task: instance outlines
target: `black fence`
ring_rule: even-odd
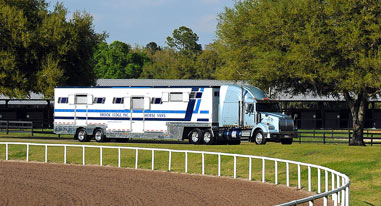
[[[350,129],[345,130],[325,129],[320,129],[318,130],[315,129],[311,130],[298,130],[298,134],[296,139],[294,139],[294,142],[305,143],[321,143],[325,144],[332,143],[340,144],[341,143],[345,144],[349,144],[353,131]],[[364,144],[372,146],[376,144],[381,144],[381,130],[375,129],[366,129],[363,134],[364,140]]]
[[[24,133],[31,133],[32,137],[33,135],[33,122],[31,121],[7,121],[1,120],[0,123],[0,130],[1,132],[5,131],[7,135],[11,132]]]

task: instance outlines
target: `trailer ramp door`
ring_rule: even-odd
[[[145,100],[144,102],[144,97],[132,97],[131,100],[131,111],[132,115],[131,122],[131,131],[135,133],[143,133],[144,131],[144,106]]]

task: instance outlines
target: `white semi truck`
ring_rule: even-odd
[[[191,144],[214,144],[218,143],[239,144],[243,138],[258,144],[264,144],[268,141],[276,141],[285,144],[291,144],[295,135],[293,119],[281,113],[277,102],[266,97],[263,91],[253,86],[232,84],[212,86],[205,85],[193,86],[121,86],[99,87],[61,87],[55,88],[54,129],[55,134],[71,134],[82,143],[94,139],[98,142],[116,138],[126,140],[132,138],[167,139],[189,140]]]

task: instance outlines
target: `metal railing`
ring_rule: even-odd
[[[26,161],[29,161],[30,146],[41,146],[45,148],[44,154],[45,160],[43,161],[48,162],[48,147],[64,147],[64,159],[63,163],[67,164],[67,148],[71,147],[82,148],[82,165],[86,164],[85,152],[87,148],[99,148],[99,165],[103,167],[103,149],[114,149],[118,151],[117,160],[118,158],[118,167],[121,167],[121,150],[135,150],[135,169],[139,169],[139,151],[151,151],[151,169],[155,171],[155,152],[168,152],[168,171],[172,171],[172,153],[181,153],[185,154],[184,165],[184,172],[188,174],[188,168],[189,164],[188,159],[189,154],[201,154],[201,174],[205,176],[205,169],[208,165],[205,165],[205,155],[215,155],[218,159],[218,176],[221,176],[221,156],[233,157],[233,178],[237,178],[237,158],[245,158],[249,161],[248,174],[249,174],[248,179],[252,181],[252,166],[253,158],[262,161],[261,176],[261,181],[266,183],[266,171],[266,167],[271,161],[274,165],[274,184],[279,184],[278,180],[279,171],[279,163],[284,163],[286,167],[286,186],[290,188],[290,175],[295,174],[290,171],[290,165],[298,166],[296,176],[298,189],[302,189],[302,167],[307,168],[308,170],[308,178],[303,182],[307,182],[308,191],[312,192],[312,185],[313,183],[317,184],[317,194],[304,198],[281,204],[281,206],[296,205],[304,203],[309,203],[310,206],[314,205],[314,202],[319,199],[323,199],[323,204],[328,205],[330,197],[333,200],[333,205],[350,206],[350,180],[346,175],[331,169],[317,165],[287,160],[259,156],[236,154],[212,152],[201,151],[179,150],[152,148],[124,147],[112,146],[79,145],[63,144],[50,144],[30,143],[8,142],[0,142],[0,145],[5,145],[5,160],[9,160],[9,145],[26,145]],[[317,169],[317,180],[313,182],[311,169]],[[325,186],[325,191],[322,193],[322,182]],[[324,180],[322,180],[323,174],[324,174]]]

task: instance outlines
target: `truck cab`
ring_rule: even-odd
[[[239,131],[241,139],[247,138],[248,140],[257,144],[265,144],[269,141],[280,142],[283,144],[291,144],[295,135],[294,122],[291,117],[281,113],[278,102],[267,98],[263,91],[253,86],[241,85],[223,85],[220,90],[219,115],[219,127],[231,130]]]

